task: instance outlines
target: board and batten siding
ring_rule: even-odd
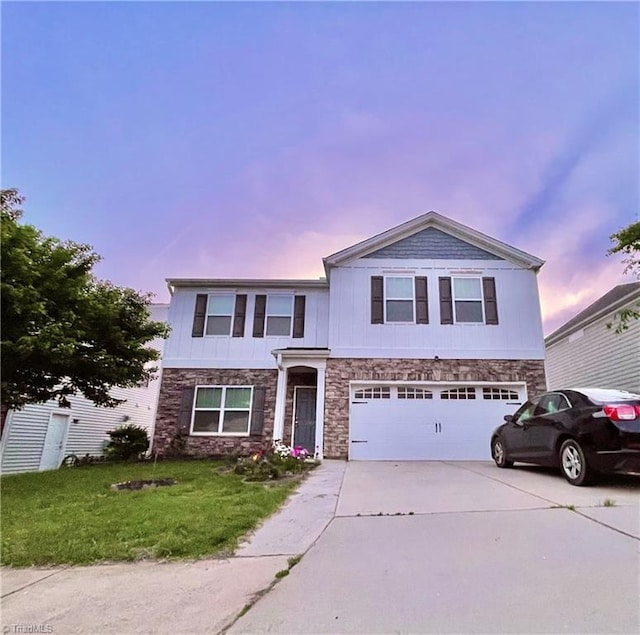
[[[164,347],[163,368],[276,368],[271,350],[288,347],[326,347],[328,343],[328,319],[329,297],[328,289],[296,289],[296,295],[305,295],[305,314],[304,337],[298,338],[275,336],[252,337],[256,295],[283,294],[293,294],[289,288],[285,290],[250,288],[238,290],[216,288],[215,293],[241,293],[247,295],[244,337],[222,336],[193,337],[192,333],[196,295],[214,292],[206,288],[177,288],[174,292],[169,310],[169,321],[173,329]]]
[[[613,321],[616,313],[612,312],[588,325],[569,334],[560,341],[548,346],[546,353],[546,371],[549,390],[571,387],[591,387],[614,388],[640,393],[640,320],[631,321],[629,329],[619,334],[605,326]]]
[[[359,259],[348,265],[335,268],[331,274],[329,344],[332,357],[353,358],[432,358],[436,356],[452,359],[544,359],[544,344],[536,272],[517,267],[505,261],[455,261],[435,260]],[[429,324],[371,324],[371,277],[387,275],[427,276]],[[499,323],[495,325],[477,324],[440,324],[439,277],[457,276],[493,277],[495,282]]]

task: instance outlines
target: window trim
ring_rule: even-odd
[[[265,311],[264,322],[264,337],[274,338],[293,337],[293,330],[295,307],[295,294],[283,293],[272,293],[270,294],[266,294]],[[269,317],[288,317],[290,321],[289,324],[289,331],[288,335],[280,335],[268,334],[268,329]],[[272,297],[285,297],[290,299],[291,301],[290,313],[288,315],[280,314],[272,314],[269,310],[269,302]]]
[[[205,314],[204,337],[229,337],[233,334],[233,329],[236,301],[236,294],[232,292],[216,292],[207,294],[207,304]],[[211,299],[215,297],[229,297],[233,298],[232,308],[230,314],[218,314],[220,313],[213,314],[209,312],[211,304]],[[211,334],[207,334],[209,317],[230,317],[230,324],[228,333]]]
[[[483,281],[482,276],[475,276],[451,275],[451,296],[453,320],[453,324],[474,325],[482,325],[486,324],[486,313],[484,296]],[[457,312],[456,303],[457,301],[480,302],[481,306],[482,317],[480,321],[459,321],[457,318]],[[475,299],[471,300],[467,298],[461,299],[456,299],[455,286],[455,280],[459,280],[457,279],[476,280],[479,282],[479,299]]]
[[[416,302],[415,275],[399,274],[383,275],[383,323],[395,325],[398,324],[416,324]],[[387,319],[387,301],[403,301],[408,302],[410,298],[390,297],[387,296],[387,279],[392,279],[394,278],[407,279],[411,281],[411,288],[412,316],[412,320],[408,321],[391,321]]]
[[[240,385],[218,384],[214,385],[210,384],[201,385],[197,384],[194,391],[189,432],[189,436],[224,437],[246,437],[250,436],[251,430],[251,423],[253,411],[254,385]],[[246,432],[223,432],[222,428],[224,421],[224,413],[228,410],[234,412],[248,412],[248,420]],[[218,409],[220,413],[217,432],[194,431],[195,414],[197,411],[202,412],[213,411]],[[221,404],[220,408],[196,408],[198,392],[199,388],[222,388]],[[226,408],[226,390],[229,388],[243,388],[251,390],[248,410],[245,408]]]

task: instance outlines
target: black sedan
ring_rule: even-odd
[[[505,415],[505,422],[494,431],[491,440],[491,452],[496,465],[501,468],[512,467],[515,461],[559,468],[570,483],[578,486],[593,483],[600,472],[630,471],[640,471],[640,395],[618,390],[590,388],[576,388],[546,393],[527,402],[513,415]]]

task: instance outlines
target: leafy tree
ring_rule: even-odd
[[[147,368],[148,363],[160,358],[159,352],[147,346],[153,339],[168,336],[168,327],[163,323],[151,321],[149,310],[151,294],[141,294],[129,288],[121,288],[95,277],[91,271],[100,258],[90,246],[46,236],[32,225],[20,223],[24,199],[16,189],[1,190],[1,268],[2,347],[0,383],[3,425],[7,410],[55,399],[64,407],[70,406],[68,396],[80,393],[98,405],[112,407],[122,402],[109,395],[113,386],[130,387],[138,385],[158,368]]]
[[[610,238],[614,244],[607,252],[608,255],[617,254],[622,254],[626,257],[622,260],[626,264],[624,272],[628,273],[630,272],[640,279],[640,220],[626,227],[611,235]],[[635,308],[630,307],[622,310],[616,317],[615,332],[620,333],[628,329],[630,321],[640,319],[640,311]],[[614,328],[614,323],[608,323],[607,328]]]

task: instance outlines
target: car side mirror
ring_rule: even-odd
[[[505,422],[513,422],[514,418],[515,417],[511,414],[506,414],[508,415],[504,415],[504,418]]]

